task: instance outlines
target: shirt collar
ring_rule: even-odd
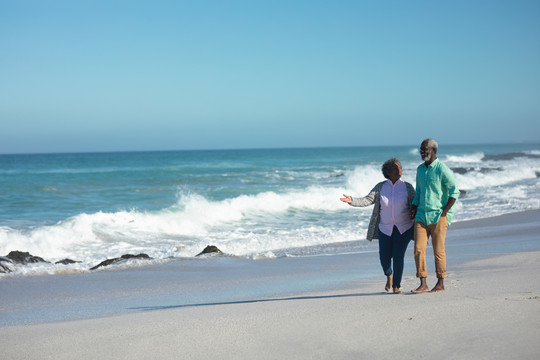
[[[437,158],[426,168],[433,167],[439,162],[439,159]],[[425,162],[421,163],[424,165],[425,168]]]
[[[394,186],[404,181],[400,178],[396,181],[396,182],[394,185],[390,179],[387,179],[386,183],[391,186]]]

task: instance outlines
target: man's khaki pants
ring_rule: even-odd
[[[415,246],[414,247],[414,254],[417,271],[416,277],[421,278],[426,278],[428,274],[427,272],[426,257],[426,250],[429,236],[431,236],[436,268],[437,278],[446,278],[446,265],[445,242],[445,238],[448,226],[447,217],[440,217],[439,221],[436,224],[426,225],[420,222],[415,222],[414,235]]]

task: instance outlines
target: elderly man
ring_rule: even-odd
[[[435,292],[444,291],[444,279],[446,275],[446,264],[445,243],[446,231],[451,222],[455,210],[454,205],[459,195],[458,187],[452,171],[436,158],[438,143],[433,139],[426,139],[421,143],[420,154],[424,163],[418,166],[416,177],[416,193],[411,206],[410,217],[415,220],[414,231],[414,238],[415,244],[414,253],[417,272],[416,276],[420,279],[420,286],[411,292],[418,293],[429,291],[426,280],[427,276],[426,255],[426,250],[429,236],[431,236],[435,261],[435,265],[438,282],[431,291]]]

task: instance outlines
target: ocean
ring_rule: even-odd
[[[0,274],[4,277],[86,272],[101,261],[127,254],[147,253],[153,260],[131,260],[117,267],[124,268],[194,257],[208,245],[215,245],[228,256],[253,260],[289,257],[303,257],[378,251],[377,243],[364,240],[372,208],[353,208],[338,200],[342,195],[365,196],[374,185],[384,179],[380,170],[382,162],[392,157],[400,158],[403,166],[403,179],[414,184],[416,168],[421,162],[418,145],[405,146],[186,151],[0,155],[0,257],[17,250],[41,257],[49,262],[24,265],[9,264],[11,272]],[[453,169],[463,195],[458,199],[454,222],[482,218],[540,208],[540,144],[439,145],[438,158]],[[78,262],[67,265],[53,263],[66,258]]]

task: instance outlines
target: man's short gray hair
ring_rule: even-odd
[[[392,158],[384,162],[381,168],[382,172],[384,177],[388,179],[389,178],[389,174],[392,168],[397,165],[401,168],[401,163],[399,159],[395,158]]]
[[[428,138],[423,141],[424,142],[426,142],[428,147],[434,149],[436,153],[438,149],[438,145],[437,141],[432,138]]]

